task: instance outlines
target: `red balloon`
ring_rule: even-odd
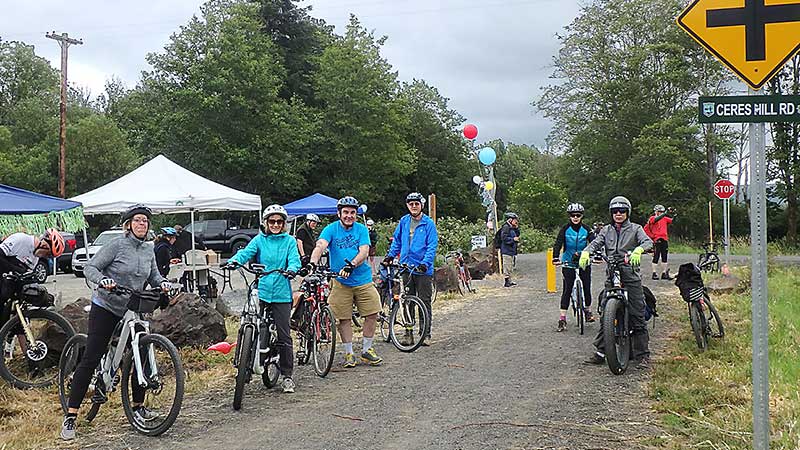
[[[478,131],[476,126],[472,124],[468,124],[464,127],[463,132],[464,136],[468,139],[474,139],[477,137]]]

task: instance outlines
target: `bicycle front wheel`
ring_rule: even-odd
[[[86,348],[87,338],[86,334],[80,333],[69,339],[65,345],[60,357],[59,364],[58,380],[59,398],[63,413],[67,414],[69,396],[72,388],[72,382],[75,370],[82,359]]]
[[[39,388],[49,386],[57,380],[59,362],[62,351],[66,343],[75,333],[73,326],[62,316],[52,311],[41,309],[31,309],[22,312],[26,322],[24,328],[16,312],[0,329],[0,347],[2,354],[0,361],[0,376],[15,387],[21,389]],[[34,342],[29,342],[25,330],[27,326],[34,338]]]
[[[312,322],[314,329],[312,353],[313,352],[314,365],[315,373],[321,377],[325,377],[329,372],[332,366],[335,354],[336,340],[336,326],[331,309],[327,304],[313,315]]]
[[[123,409],[129,422],[138,432],[150,436],[157,436],[167,431],[175,422],[180,412],[184,393],[185,374],[178,351],[170,340],[160,334],[147,334],[140,339],[138,352],[141,358],[144,386],[139,384],[138,370],[134,365],[133,351],[129,349],[123,357],[122,368],[121,393]],[[140,405],[144,407],[140,409],[133,408]]]
[[[579,290],[575,293],[576,299],[575,298],[576,316],[577,322],[579,329],[580,335],[583,335],[585,330],[585,316],[583,295],[584,294],[580,291],[583,288],[579,286],[575,288]]]
[[[254,341],[253,334],[253,328],[250,326],[245,326],[239,337],[239,353],[233,403],[233,410],[240,410],[244,393],[244,386],[249,380],[250,372],[252,369],[253,356],[251,354]]]
[[[604,343],[607,364],[612,373],[618,375],[623,374],[626,370],[630,359],[631,347],[631,341],[626,314],[625,306],[621,298],[616,297],[612,297],[607,299],[602,319]]]
[[[403,352],[413,352],[421,346],[426,338],[427,328],[430,318],[428,310],[420,298],[409,295],[404,295],[399,301],[395,303],[389,318],[389,328],[390,338],[394,346],[399,350]]]

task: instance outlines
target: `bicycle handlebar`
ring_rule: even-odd
[[[417,272],[417,266],[412,266],[408,264],[391,263],[389,264],[381,263],[381,265],[388,268],[392,268],[399,269],[400,272],[407,272],[420,274],[424,272]]]

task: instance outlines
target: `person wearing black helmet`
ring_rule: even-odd
[[[502,257],[504,283],[504,287],[512,287],[517,284],[510,280],[515,266],[515,261],[518,250],[518,245],[520,240],[519,221],[519,216],[513,212],[505,212],[506,221],[501,228],[500,233],[501,244],[500,249]]]
[[[379,295],[372,280],[372,270],[367,262],[369,253],[370,240],[367,227],[357,221],[359,203],[353,196],[347,196],[338,200],[337,207],[339,220],[328,225],[322,230],[309,263],[309,270],[313,271],[325,250],[329,250],[330,270],[340,275],[331,282],[332,287],[328,301],[334,315],[338,321],[338,328],[345,351],[343,368],[351,368],[357,366],[353,350],[352,312],[354,304],[358,309],[360,316],[364,317],[361,361],[373,366],[381,365],[382,361],[372,346],[377,319],[377,315],[381,308]]]
[[[160,286],[166,293],[169,289],[170,285],[158,271],[152,242],[148,242],[147,238],[152,214],[150,208],[137,204],[127,209],[121,216],[121,223],[124,230],[123,235],[105,244],[89,262],[84,271],[85,277],[97,285],[92,294],[91,305],[88,321],[88,336],[85,353],[75,371],[70,390],[67,413],[62,424],[61,438],[65,440],[70,440],[75,438],[77,412],[88,388],[91,376],[105,352],[117,324],[127,311],[128,296],[119,295],[113,291],[117,284],[134,289],[140,289],[147,284],[154,287]],[[149,421],[158,417],[144,405],[145,389],[137,383],[132,383],[132,392],[135,420]]]
[[[393,234],[393,241],[383,262],[391,263],[395,258],[399,258],[399,262],[416,268],[415,272],[406,277],[406,292],[411,295],[416,295],[423,301],[431,318],[427,326],[426,340],[421,345],[430,345],[430,336],[432,317],[433,272],[435,256],[438,246],[438,231],[433,220],[422,212],[425,202],[425,197],[417,192],[412,192],[406,196],[406,203],[409,213],[401,218]],[[408,342],[414,337],[409,329],[403,337],[404,342]]]
[[[616,196],[610,201],[609,208],[612,220],[580,254],[579,267],[584,269],[588,266],[591,254],[603,248],[609,257],[623,257],[629,255],[630,263],[622,266],[620,270],[621,280],[628,294],[630,318],[631,318],[633,357],[638,369],[645,370],[649,367],[649,337],[645,319],[645,301],[639,269],[642,254],[653,246],[652,240],[648,237],[641,226],[630,221],[631,202],[623,196]],[[605,345],[603,335],[602,321],[594,344],[596,351],[586,362],[592,364],[603,364],[605,360]]]
[[[560,312],[557,329],[560,332],[565,331],[567,326],[566,317],[569,306],[576,275],[580,277],[584,289],[585,309],[585,315],[587,323],[596,321],[591,312],[591,266],[582,269],[578,268],[577,264],[580,253],[594,238],[594,233],[582,221],[584,214],[584,207],[579,203],[570,203],[566,209],[569,216],[569,222],[560,229],[553,247],[553,264],[562,266],[563,287],[560,306]],[[564,253],[560,254],[563,247]]]

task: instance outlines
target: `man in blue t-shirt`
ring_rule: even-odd
[[[349,195],[337,201],[337,213],[339,220],[325,227],[319,237],[310,259],[311,271],[315,268],[322,254],[328,249],[331,271],[339,273],[339,277],[333,280],[328,302],[338,322],[338,328],[345,350],[344,368],[355,367],[356,363],[353,351],[352,340],[353,335],[351,320],[353,305],[357,307],[360,315],[364,319],[361,360],[373,366],[380,365],[382,360],[372,347],[376,325],[377,314],[381,309],[379,294],[373,283],[371,267],[366,262],[369,255],[370,242],[368,229],[364,225],[357,222],[358,201]]]

